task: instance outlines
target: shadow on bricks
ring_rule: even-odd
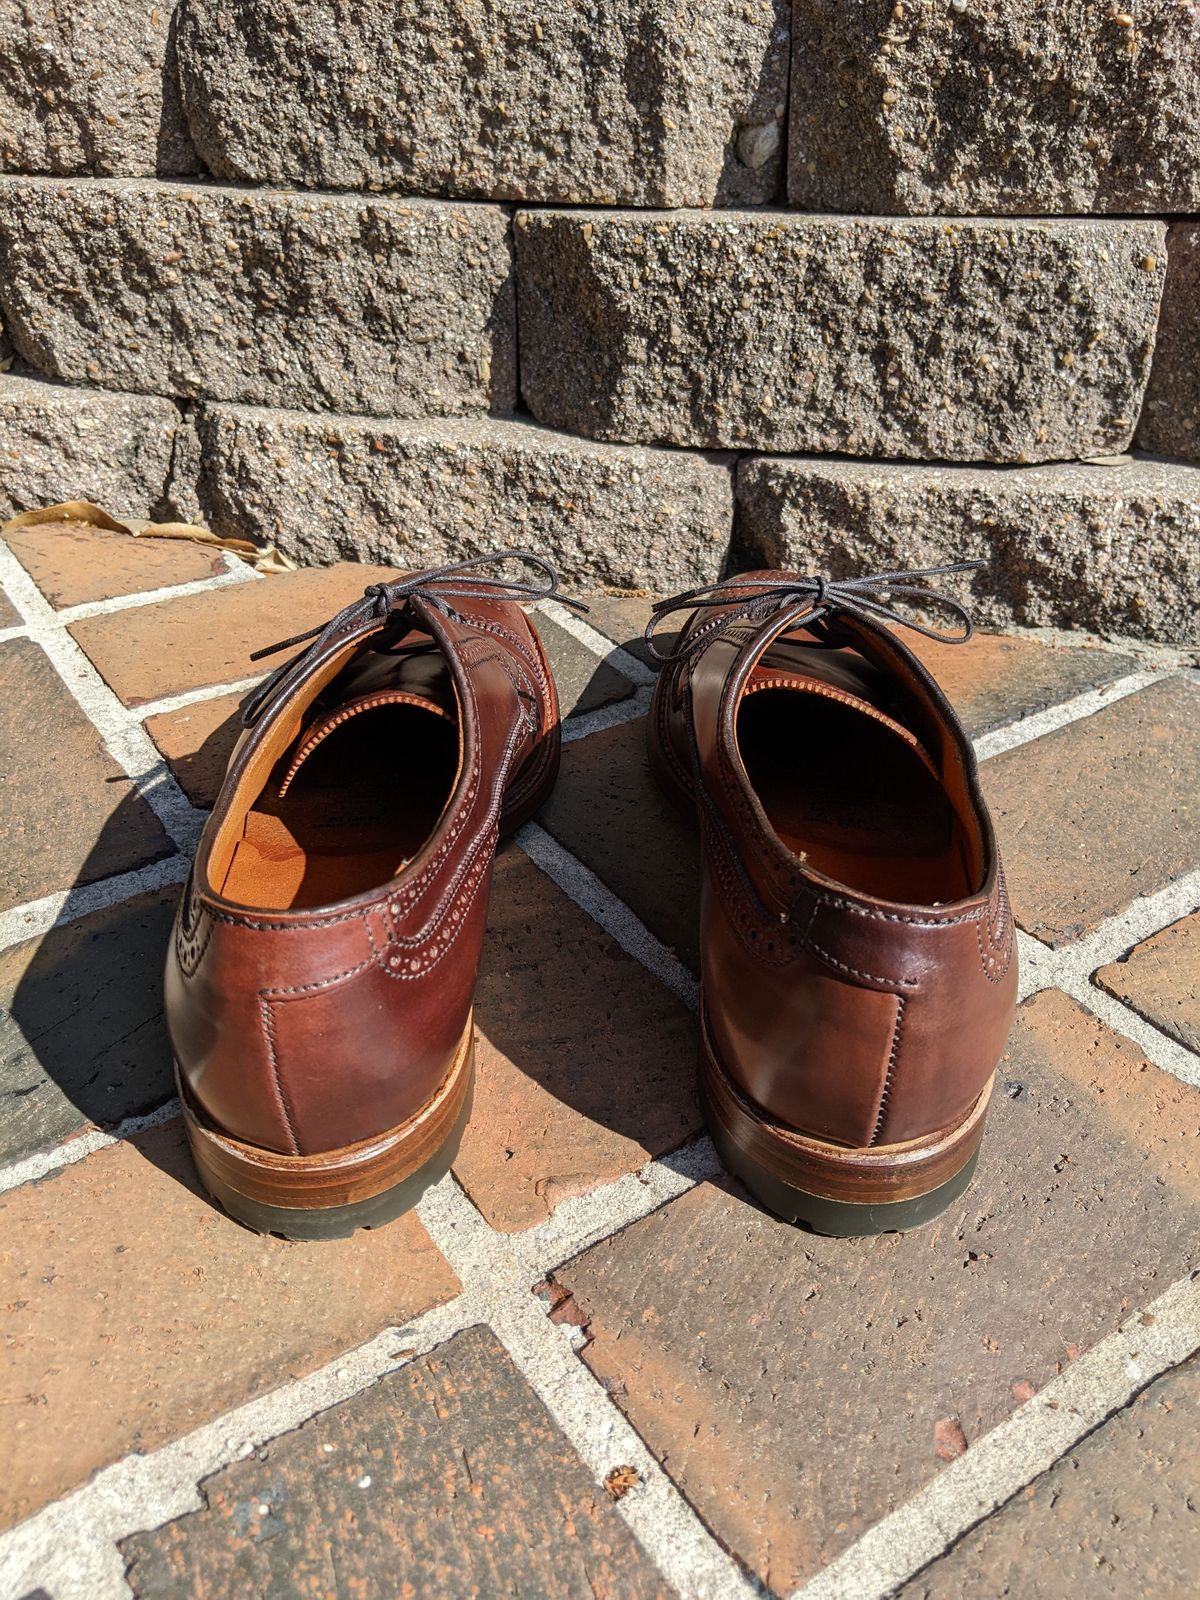
[[[163,970],[181,884],[169,884],[86,914],[0,954],[0,1159],[20,1159],[97,1126],[107,1131],[128,1118],[152,1112],[175,1095],[172,1055],[162,1007]],[[128,810],[145,804],[133,793],[104,816],[91,847],[75,866],[76,887],[91,884],[111,873],[112,839],[128,831]],[[219,782],[234,738],[232,717],[210,733],[182,765]],[[184,778],[184,785],[195,803],[200,785]],[[153,1161],[152,1142],[141,1151]],[[176,1178],[178,1171],[157,1161]]]

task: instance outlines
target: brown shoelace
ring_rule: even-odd
[[[415,595],[449,617],[455,617],[454,600],[510,600],[524,604],[550,598],[584,615],[589,607],[559,592],[559,574],[550,562],[530,551],[509,548],[366,587],[364,593],[323,624],[254,652],[249,659],[256,661],[301,644],[306,648],[274,670],[252,693],[242,707],[243,726],[252,726],[276,692],[334,639],[355,629],[372,617],[382,624],[395,617],[388,631],[389,638],[397,637],[406,629],[400,619]],[[520,581],[477,576],[478,569],[506,562],[518,562],[537,571],[540,581]]]
[[[896,624],[943,644],[967,643],[974,631],[970,617],[962,604],[925,582],[935,577],[983,569],[988,564],[979,559],[927,568],[833,580],[822,576],[783,577],[777,583],[757,578],[731,577],[713,585],[701,586],[656,603],[644,632],[645,645],[655,660],[664,665],[691,659],[717,634],[739,621],[764,622],[782,612],[792,613],[795,625],[843,613]],[[697,628],[685,641],[666,653],[659,650],[654,636],[667,616],[684,611],[692,612],[718,607],[730,607],[723,615]],[[883,599],[939,606],[952,614],[963,625],[960,632],[949,633],[929,626]]]

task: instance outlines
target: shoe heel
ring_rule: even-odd
[[[705,1025],[700,1046],[700,1101],[720,1160],[765,1207],[785,1220],[829,1236],[853,1237],[913,1229],[932,1220],[963,1194],[973,1178],[990,1097],[991,1081],[964,1120],[952,1130],[902,1144],[855,1149],[808,1138],[774,1119],[748,1099],[717,1058]]]
[[[447,1077],[433,1098],[408,1122],[355,1145],[313,1156],[292,1156],[255,1147],[229,1137],[206,1121],[176,1069],[186,1131],[197,1170],[206,1191],[236,1220],[255,1231],[300,1241],[346,1238],[360,1228],[380,1227],[409,1210],[452,1166],[470,1115],[474,1074],[474,1030],[471,1018]]]

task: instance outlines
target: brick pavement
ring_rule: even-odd
[[[256,1238],[199,1195],[180,1145],[157,988],[164,936],[189,844],[219,780],[248,649],[320,620],[367,579],[348,566],[263,579],[195,547],[117,546],[111,534],[39,528],[0,548],[0,663],[14,749],[31,723],[58,731],[48,766],[12,770],[0,836],[6,897],[0,909],[0,1198],[6,1363],[0,1403],[0,1594],[99,1597],[226,1593],[355,1595],[382,1580],[419,1594],[775,1595],[1136,1592],[1133,1567],[1161,1593],[1181,1592],[1198,1563],[1194,1350],[1200,1345],[1200,1026],[1195,995],[1200,853],[1195,811],[1200,685],[1185,658],[1045,637],[992,635],[931,660],[979,741],[1025,937],[1026,982],[976,1183],[928,1230],[864,1242],[820,1240],[770,1219],[721,1174],[700,1129],[692,1087],[695,851],[686,823],[652,790],[642,754],[647,600],[601,595],[586,625],[543,617],[570,722],[557,794],[500,858],[479,996],[478,1110],[454,1171],[404,1223],[322,1247]]]

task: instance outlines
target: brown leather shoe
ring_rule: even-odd
[[[201,1178],[232,1215],[254,1228],[297,1238],[335,1237],[394,1218],[449,1169],[469,1113],[473,1072],[472,1004],[497,839],[534,812],[555,782],[560,744],[556,690],[537,636],[517,602],[558,593],[554,570],[524,551],[504,553],[371,587],[323,628],[271,649],[313,641],[258,689],[243,711],[247,724],[206,827],[179,911],[166,971],[166,1009],[190,1143]],[[531,563],[545,581],[535,585],[500,582],[477,569],[503,560]]]
[[[918,587],[916,580],[969,565],[837,583],[776,572],[754,573],[662,603],[646,635],[670,612],[696,608],[658,679],[650,721],[651,761],[666,787],[696,805],[702,832],[701,1098],[722,1161],[774,1212],[827,1233],[861,1234],[912,1226],[934,1216],[964,1190],[974,1169],[994,1071],[1011,1023],[1017,978],[1014,932],[1000,861],[970,742],[930,674],[883,620],[946,638],[882,604],[883,594],[949,605],[965,626],[949,643],[970,638],[970,621],[954,602]]]

